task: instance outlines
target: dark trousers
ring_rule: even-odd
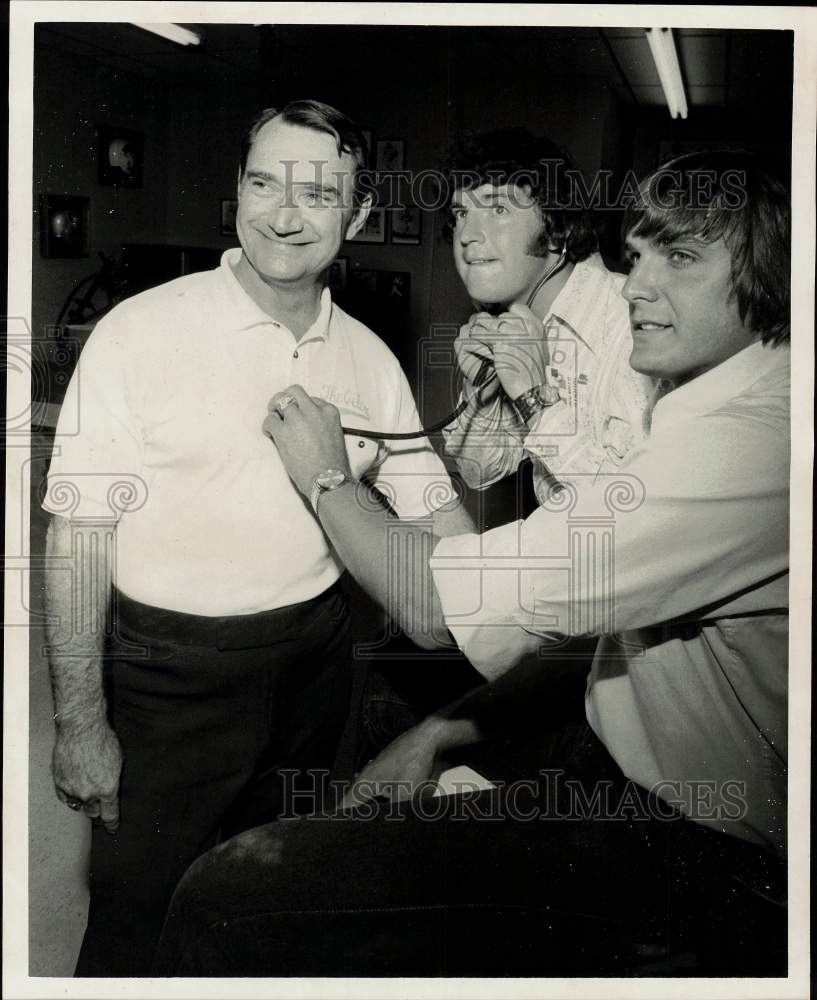
[[[162,976],[479,976],[785,975],[785,907],[767,899],[783,868],[755,848],[689,822],[627,780],[585,726],[559,736],[567,772],[541,772],[535,780],[469,796],[418,799],[398,806],[381,800],[351,816],[306,817],[292,823],[263,826],[230,840],[199,859],[180,883],[170,907],[153,973]]]
[[[113,836],[95,823],[92,837],[89,919],[75,975],[80,976],[142,976],[148,973],[165,911],[176,884],[190,863],[219,840],[282,816],[314,811],[325,806],[322,796],[348,712],[350,680],[349,627],[344,600],[337,585],[315,600],[255,615],[214,618],[182,614],[142,605],[120,594],[115,595],[108,675],[108,703],[113,727],[122,745],[124,758],[120,789],[120,828]]]

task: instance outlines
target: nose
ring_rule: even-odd
[[[656,284],[656,276],[654,267],[641,256],[633,265],[620,293],[631,304],[638,300],[655,301],[659,295]]]
[[[471,243],[477,242],[479,243],[484,242],[484,229],[481,221],[476,212],[469,212],[460,223],[458,236],[461,245],[466,246]]]
[[[267,224],[279,237],[301,232],[303,228],[303,218],[300,208],[293,203],[288,204],[284,202],[271,207],[267,215]]]

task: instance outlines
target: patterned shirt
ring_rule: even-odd
[[[463,392],[471,400],[456,425],[445,431],[446,453],[454,458],[462,476],[470,487],[482,489],[514,472],[526,453],[534,460],[534,485],[540,502],[547,490],[548,471],[559,478],[572,473],[585,474],[615,470],[648,433],[650,409],[656,395],[655,382],[629,368],[631,341],[628,306],[620,293],[625,277],[609,272],[597,253],[577,264],[543,321],[551,362],[545,375],[548,382],[559,390],[560,402],[545,409],[534,427],[530,430],[520,421],[497,379],[479,391],[468,382]]]

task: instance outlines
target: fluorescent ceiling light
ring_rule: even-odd
[[[681,117],[686,120],[688,111],[684,88],[671,28],[645,28],[647,38],[670,113],[673,118]]]
[[[193,31],[178,24],[172,23],[140,23],[132,22],[138,27],[142,29],[155,34],[182,45],[199,45],[202,39],[200,35]]]

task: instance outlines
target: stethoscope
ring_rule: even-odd
[[[421,438],[441,430],[457,420],[480,390],[484,388],[498,377],[491,358],[483,358],[481,366],[474,380],[476,392],[464,398],[455,409],[444,418],[434,424],[415,432],[383,432],[366,429],[342,426],[343,433],[349,435],[376,440],[405,440]],[[526,307],[531,309],[537,296],[548,280],[556,274],[564,265],[566,261],[567,248],[565,244],[558,258],[544,273],[533,288],[526,301]]]

